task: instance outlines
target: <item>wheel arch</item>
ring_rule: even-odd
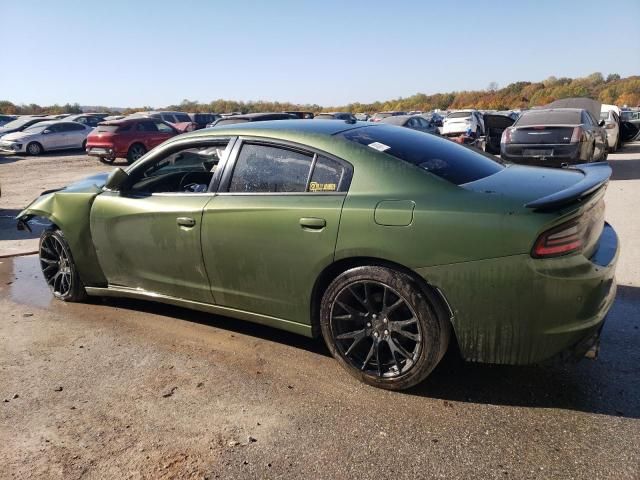
[[[378,266],[393,269],[406,274],[412,278],[416,284],[427,297],[436,310],[436,312],[442,319],[447,321],[451,329],[452,336],[457,345],[457,340],[451,319],[453,315],[452,310],[443,292],[436,286],[430,284],[422,277],[413,270],[401,264],[381,258],[363,256],[340,259],[327,266],[317,277],[312,290],[310,309],[312,332],[312,337],[317,338],[321,335],[320,322],[320,307],[322,296],[331,282],[341,274],[349,269],[362,266]]]

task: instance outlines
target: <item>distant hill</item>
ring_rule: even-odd
[[[346,105],[326,107],[315,104],[300,104],[264,101],[246,102],[220,99],[205,103],[184,99],[180,104],[166,106],[165,109],[192,112],[230,112],[234,111],[249,112],[284,111],[300,110],[317,112],[322,111],[376,112],[387,110],[420,111],[472,108],[492,110],[518,109],[544,105],[558,99],[570,97],[588,97],[600,100],[604,103],[633,107],[640,106],[640,76],[631,76],[623,79],[617,74],[610,74],[605,78],[602,73],[596,72],[586,77],[573,79],[551,77],[539,82],[522,81],[513,83],[501,88],[493,81],[485,90],[465,91],[430,94],[418,93],[409,97],[386,100],[366,104],[360,103],[351,103]],[[16,105],[8,101],[0,101],[0,113],[11,114],[56,113],[79,113],[85,111],[106,111],[116,113],[126,113],[153,109],[149,106],[127,107],[81,106],[77,103],[73,104],[46,106],[20,104]]]

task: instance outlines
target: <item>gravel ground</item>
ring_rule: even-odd
[[[0,478],[330,478],[546,478],[640,479],[640,273],[640,145],[630,145],[621,153],[609,156],[615,172],[607,194],[607,218],[618,231],[623,247],[618,270],[619,294],[604,331],[600,359],[574,365],[519,368],[466,364],[450,353],[427,381],[406,393],[386,392],[361,385],[340,369],[320,342],[222,317],[147,302],[111,299],[83,304],[66,304],[52,300],[40,274],[36,256],[0,258]],[[88,157],[69,155],[34,158],[0,157],[0,216],[12,216],[42,191],[106,169]],[[13,232],[13,221],[0,221],[0,253],[27,249],[34,240]]]

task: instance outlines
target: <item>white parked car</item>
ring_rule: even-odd
[[[607,144],[609,152],[615,152],[621,144],[620,131],[620,110],[617,106],[602,104],[601,109],[600,120],[605,122],[604,127],[607,138]]]
[[[74,122],[62,121],[44,121],[35,124],[19,132],[10,133],[3,136],[0,140],[0,152],[25,153],[29,155],[38,155],[46,151],[68,149],[84,149],[86,144],[86,139],[93,128],[89,126]]]
[[[449,113],[445,119],[441,128],[441,135],[446,136],[457,136],[469,132],[477,137],[484,134],[484,124],[482,114],[476,110],[462,110]]]

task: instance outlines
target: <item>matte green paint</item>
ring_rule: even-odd
[[[585,204],[550,213],[534,213],[523,204],[576,182],[581,173],[514,167],[460,188],[414,166],[367,147],[331,136],[340,130],[364,127],[337,121],[292,121],[243,124],[189,133],[170,140],[129,168],[130,172],[162,157],[175,146],[233,137],[291,142],[347,160],[355,171],[348,194],[161,194],[138,198],[84,184],[41,197],[20,214],[48,216],[64,231],[89,294],[134,296],[209,311],[311,335],[311,294],[320,273],[337,261],[366,257],[392,262],[409,269],[440,290],[453,311],[452,323],[464,357],[471,360],[504,363],[526,363],[546,359],[598,328],[616,292],[612,285],[616,259],[607,267],[597,267],[586,258],[595,247],[595,237],[584,254],[548,260],[534,260],[529,254],[535,239],[543,231],[574,216],[602,198],[603,190]],[[188,229],[175,223],[178,216],[194,218],[196,224]]]

